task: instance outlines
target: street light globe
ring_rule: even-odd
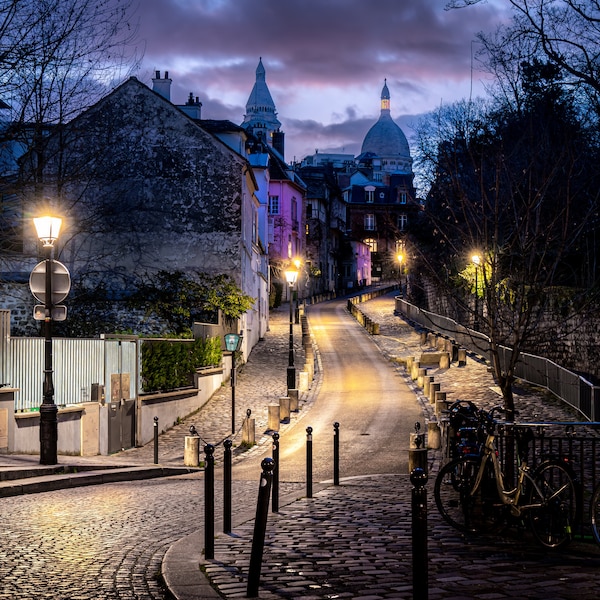
[[[402,264],[404,259],[404,255],[402,254],[398,254],[397,257],[398,262],[401,264]]]
[[[294,285],[297,279],[298,275],[298,271],[296,270],[291,269],[285,271],[285,277],[287,282],[290,286],[290,287]]]
[[[472,262],[476,265],[479,266],[481,262],[481,258],[480,255],[476,254],[473,254],[471,258]]]
[[[43,244],[45,246],[53,246],[54,243],[58,238],[62,222],[62,219],[58,217],[46,216],[38,217],[33,219],[37,234],[39,239]]]

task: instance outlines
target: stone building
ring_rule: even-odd
[[[416,196],[409,144],[404,133],[391,117],[389,90],[385,81],[381,95],[381,112],[378,121],[370,128],[363,141],[361,153],[356,159],[356,169],[340,174],[338,178],[347,206],[347,233],[351,239],[361,241],[371,248],[372,273],[373,281],[390,278],[398,274],[397,254],[406,252],[410,227],[421,208]]]
[[[165,89],[154,91],[132,77],[68,124],[50,139],[44,159],[43,181],[33,181],[23,196],[26,216],[48,209],[65,218],[55,257],[65,264],[76,281],[92,290],[101,288],[114,298],[125,297],[135,286],[136,282],[161,271],[229,275],[242,291],[256,299],[254,308],[242,318],[240,329],[244,334],[244,348],[247,352],[266,331],[268,322],[267,270],[264,250],[266,243],[259,238],[260,204],[256,195],[257,185],[252,169],[245,156],[202,127],[198,105],[192,115],[171,103],[168,96],[169,76],[157,77]],[[22,264],[27,269],[35,262],[35,235],[32,226],[25,230],[29,239]],[[31,162],[24,162],[24,173],[33,173],[35,156],[29,155]],[[240,140],[239,147],[244,149],[244,140]],[[246,135],[240,129],[236,136]]]

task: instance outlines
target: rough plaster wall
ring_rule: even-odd
[[[78,120],[68,134],[70,153],[70,171],[67,175],[69,200],[72,204],[70,215],[70,233],[74,236],[63,250],[64,258],[75,271],[92,270],[123,275],[160,270],[201,270],[230,274],[239,280],[242,188],[244,161],[165,101],[137,81],[130,80]]]

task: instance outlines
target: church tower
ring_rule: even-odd
[[[280,130],[281,123],[277,118],[276,108],[266,83],[265,69],[262,62],[262,58],[260,58],[256,71],[256,80],[247,102],[246,107],[246,113],[241,126],[250,133],[270,146],[280,153],[283,158],[284,155],[284,135]]]
[[[390,103],[390,94],[387,84],[387,80],[384,80],[384,85],[381,94],[381,111],[379,119],[371,128],[366,135],[363,141],[360,158],[367,154],[379,158],[384,171],[408,174],[412,174],[412,160],[407,139],[401,128],[395,123],[391,116]]]

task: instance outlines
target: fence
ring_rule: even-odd
[[[10,310],[0,310],[0,385],[7,383],[6,377],[7,369],[7,363],[8,345],[10,337]]]
[[[600,421],[600,387],[594,385],[581,376],[561,367],[552,361],[544,358],[521,352],[515,371],[515,376],[526,382],[547,389],[560,399],[576,409],[586,418],[592,421]],[[402,313],[410,320],[427,329],[438,331],[441,335],[453,339],[455,343],[473,353],[489,358],[490,340],[483,334],[467,328],[446,317],[429,312],[409,303],[398,296],[395,301],[396,311]],[[500,347],[500,365],[507,365],[513,351],[507,347]]]
[[[93,397],[93,386],[99,386],[113,393],[119,394],[119,398],[135,398],[139,387],[139,372],[137,354],[137,343],[132,339],[74,339],[54,338],[53,343],[53,380],[55,391],[55,403],[60,407],[98,399]],[[7,366],[3,376],[10,386],[19,390],[15,395],[15,410],[20,411],[36,410],[40,405],[43,395],[44,363],[44,338],[11,338],[8,348]]]

